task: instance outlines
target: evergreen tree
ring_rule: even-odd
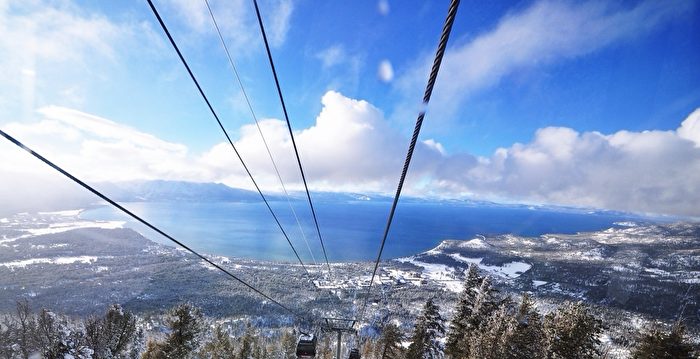
[[[463,289],[459,297],[455,313],[450,323],[448,334],[445,347],[445,354],[453,358],[464,358],[468,353],[468,348],[463,347],[464,339],[467,334],[469,322],[468,321],[473,314],[474,307],[477,297],[478,289],[481,285],[482,279],[478,273],[478,265],[471,264],[468,270]]]
[[[546,357],[545,346],[545,338],[542,319],[529,296],[525,294],[522,299],[521,304],[516,315],[511,320],[507,320],[507,325],[505,333],[506,358],[516,358],[529,359],[542,358]]]
[[[506,333],[514,321],[515,315],[515,305],[510,297],[506,297],[484,322],[480,329],[465,339],[465,346],[469,348],[468,355],[463,358],[476,359],[501,359],[506,357],[507,351]]]
[[[373,358],[375,350],[376,350],[374,341],[369,340],[365,340],[360,347],[361,358],[368,359]]]
[[[141,357],[141,359],[167,359],[163,351],[163,345],[153,340],[149,340],[146,345],[146,348],[144,352]]]
[[[318,344],[317,349],[317,356],[321,359],[331,359],[335,358],[334,346],[334,342],[332,342],[330,335],[324,335]],[[296,356],[293,357],[296,358]]]
[[[68,352],[68,348],[65,343],[68,332],[65,327],[65,325],[56,314],[46,309],[42,309],[37,320],[36,340],[43,358],[50,359],[54,359],[63,358]]]
[[[240,341],[240,349],[237,358],[240,359],[251,359],[252,357],[254,346],[253,340],[254,340],[252,333],[252,328],[248,327],[245,334],[243,336]]]
[[[401,358],[402,350],[401,343],[403,340],[403,335],[398,327],[393,324],[386,324],[384,327],[381,335],[377,344],[376,356],[381,359],[396,359]]]
[[[140,354],[145,350],[145,335],[142,328],[138,328],[134,336],[134,340],[129,351],[128,358],[131,359],[136,359],[140,358]]]
[[[162,347],[163,354],[170,359],[180,359],[189,357],[196,349],[199,345],[200,337],[204,324],[203,316],[200,309],[189,303],[183,303],[170,310],[167,322],[170,332],[165,342]]]
[[[407,359],[429,359],[442,358],[443,354],[442,346],[439,340],[445,333],[443,324],[443,320],[439,313],[439,308],[433,302],[431,298],[426,304],[421,315],[417,321],[411,344],[408,349],[407,355]]]
[[[37,324],[35,316],[32,313],[28,302],[25,298],[25,300],[17,302],[17,306],[16,313],[17,313],[16,322],[17,331],[16,336],[16,342],[19,346],[21,358],[28,359],[34,352],[38,350],[37,333]]]
[[[591,358],[595,358],[600,355],[600,341],[598,338],[602,331],[602,322],[589,313],[589,309],[581,302],[575,303],[568,303],[559,307],[557,311],[551,313],[546,316],[544,322],[546,337],[548,357],[553,359],[564,358],[579,358],[584,359]]]
[[[135,340],[136,328],[136,318],[132,313],[123,311],[120,305],[116,304],[110,307],[103,318],[89,318],[86,323],[85,327],[88,346],[93,349],[93,356],[95,359],[119,357],[128,350]]]
[[[282,337],[282,355],[283,353],[282,359],[296,359],[296,346],[298,340],[294,331],[286,331]]]
[[[673,327],[670,332],[666,332],[656,329],[651,330],[643,335],[639,343],[632,353],[633,359],[690,359],[695,358],[692,345],[685,339],[685,329],[682,324],[676,323]]]
[[[18,331],[14,323],[9,316],[6,316],[3,321],[3,323],[0,323],[0,358],[5,359],[11,359],[16,357],[15,352],[14,346],[17,341],[16,335]]]
[[[214,329],[214,330],[209,341],[204,344],[200,352],[200,357],[204,359],[225,359],[234,357],[235,355],[234,341],[219,324]]]

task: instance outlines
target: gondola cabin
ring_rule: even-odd
[[[316,345],[317,341],[316,336],[312,334],[307,335],[303,333],[299,338],[296,350],[296,355],[298,359],[307,358],[315,358],[316,352]]]

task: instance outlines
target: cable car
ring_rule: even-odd
[[[358,349],[351,349],[349,356],[349,359],[360,359],[361,357]]]
[[[302,334],[299,338],[296,350],[296,355],[298,359],[307,358],[315,358],[316,352],[316,348],[317,340],[315,335],[311,334]]]

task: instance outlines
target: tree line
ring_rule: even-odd
[[[432,300],[428,299],[409,334],[394,323],[385,324],[377,338],[360,338],[362,358],[367,359],[484,359],[535,358],[550,359],[577,358],[609,358],[600,340],[605,324],[593,315],[591,309],[582,303],[565,303],[545,315],[540,313],[532,299],[526,293],[519,299],[500,293],[492,286],[490,278],[479,274],[477,266],[473,265],[469,269],[451,319],[447,321],[440,313],[440,309]],[[34,314],[26,300],[17,303],[16,312],[0,320],[0,359],[28,358],[180,359],[191,358],[214,359],[232,358],[237,359],[295,359],[297,333],[291,328],[265,330],[248,325],[243,332],[234,334],[230,328],[206,318],[199,308],[189,303],[183,303],[171,308],[163,318],[164,327],[156,327],[116,304],[109,307],[104,315],[72,320],[43,308]],[[682,325],[679,321],[668,330],[653,328],[641,333],[631,351],[631,357],[636,359],[659,358],[696,358],[697,352],[686,336]],[[319,342],[317,353],[318,359],[331,359],[334,355],[334,341],[326,334]]]

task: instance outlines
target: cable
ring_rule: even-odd
[[[29,148],[19,141],[2,130],[0,130],[0,134],[8,140],[44,163],[102,199],[139,222],[145,225],[184,249],[193,254],[251,290],[295,316],[301,319],[308,319],[254,287],[230,272],[189,247],[137,215],[125,208],[108,197],[71,174],[33,150]]]
[[[273,75],[287,125],[292,142],[297,161],[299,168],[306,192],[307,198],[310,206],[319,240],[320,240],[324,256],[328,269],[329,274],[331,273],[331,269],[329,263],[326,250],[320,230],[317,218],[308,187],[307,182],[301,161],[291,125],[281,89],[271,52],[264,27],[257,0],[253,0],[258,21],[264,42]]]
[[[451,31],[452,27],[460,0],[451,0],[450,5],[432,67],[426,87],[423,99],[423,106],[418,116],[405,160],[403,168],[386,225],[380,247],[374,267],[371,279],[367,290],[367,294],[363,305],[359,321],[363,320],[372,285],[377,272],[382,253],[386,242],[407,173],[424,118],[426,109],[431,97],[433,89]]]
[[[258,185],[234,144],[219,118],[195,77],[189,66],[183,56],[166,26],[157,10],[151,0],[147,0],[150,7],[179,57],[208,107],[235,153],[242,165],[275,221],[290,246],[305,272],[309,275],[309,273],[299,255],[281,224]]]
[[[290,196],[285,186],[276,163],[260,126],[257,118],[236,67],[234,63],[214,15],[208,0],[204,0],[209,13],[231,67],[237,81],[244,97],[248,107],[265,147],[278,179],[286,196],[287,202],[292,212],[311,257],[315,265],[317,265],[317,263],[310,247],[303,229],[297,214],[291,203]]]

